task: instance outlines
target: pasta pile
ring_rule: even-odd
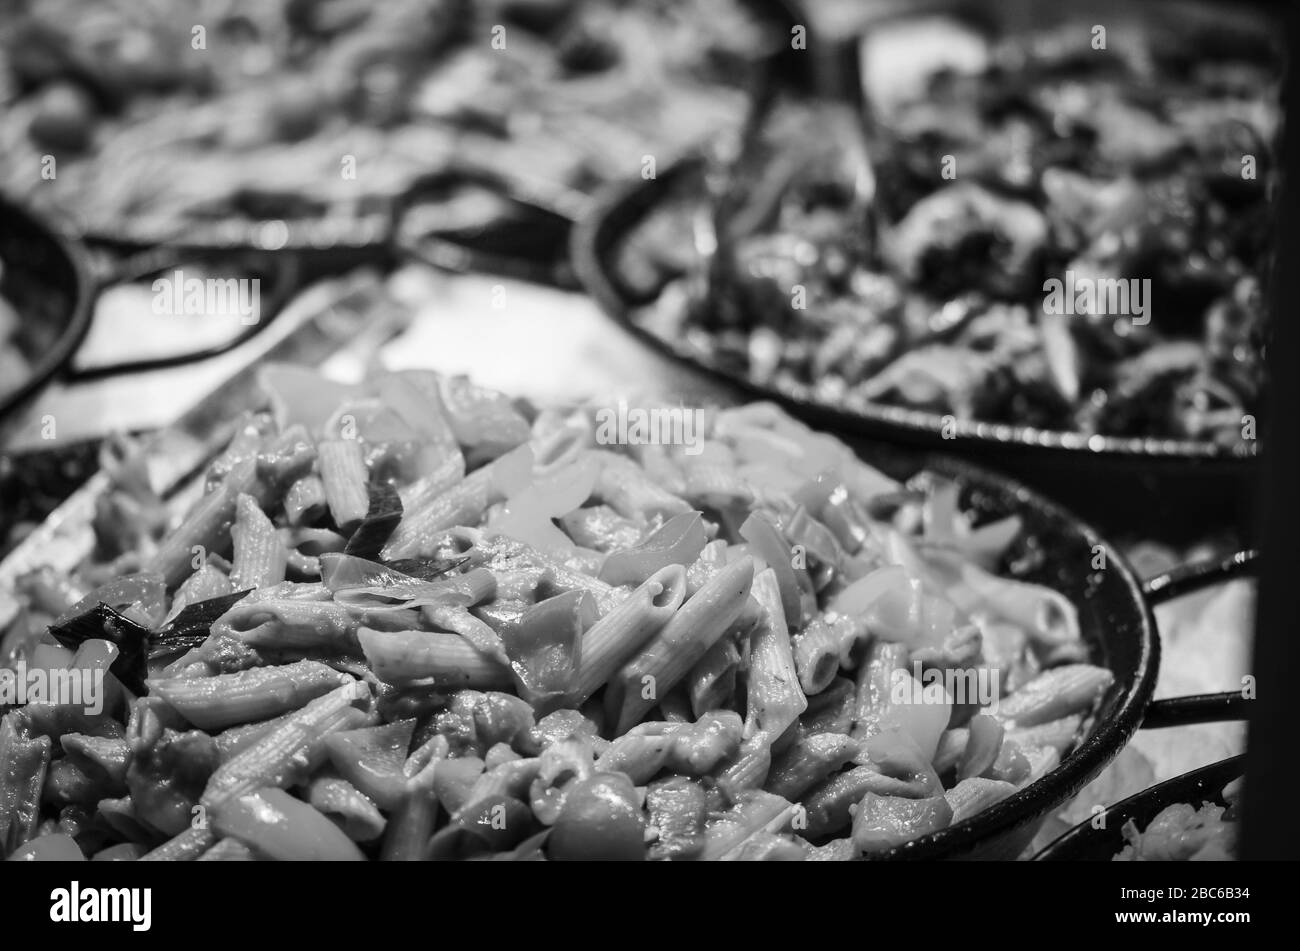
[[[24,629],[7,632],[8,666],[106,671],[107,701],[98,712],[50,702],[13,707],[0,720],[0,851],[25,858],[260,859],[849,859],[876,854],[971,817],[1051,770],[1079,737],[1112,675],[1086,662],[1073,605],[1057,592],[995,574],[1021,529],[1016,517],[976,525],[959,507],[956,485],[930,476],[900,485],[768,404],[702,412],[696,445],[668,445],[624,431],[625,444],[610,444],[597,407],[537,410],[459,379],[412,370],[345,387],[297,367],[264,369],[269,411],[247,417],[182,506],[152,494],[140,453],[117,452],[96,520],[98,550],[72,578],[35,574],[24,582]],[[954,691],[963,678],[996,688],[982,699]]]

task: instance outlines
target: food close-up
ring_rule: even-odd
[[[1032,870],[1028,904],[1068,886],[1039,863],[1107,862],[1133,892],[1091,882],[1084,913],[1114,927],[1149,899],[1141,864],[1296,857],[1280,804],[1285,683],[1295,675],[1284,543],[1292,534],[1288,301],[1288,47],[1283,4],[1186,0],[903,4],[877,0],[188,0],[166,3],[6,0],[0,7],[0,856],[13,879],[40,884],[51,922],[118,921],[163,931],[165,911],[92,891],[119,862],[846,862],[873,883],[897,861],[993,860]],[[1249,922],[1249,895],[1225,878],[1214,895],[1164,888],[1173,922]],[[184,904],[163,866],[133,865],[126,882]]]

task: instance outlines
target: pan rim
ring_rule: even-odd
[[[44,237],[71,275],[71,302],[67,308],[64,325],[52,346],[39,356],[25,380],[17,387],[0,398],[0,420],[6,419],[40,390],[59,372],[67,366],[88,332],[93,314],[92,285],[88,256],[83,244],[53,215],[35,210],[27,203],[0,192],[0,212],[7,221],[17,220],[21,226]]]
[[[934,446],[939,440],[955,449],[981,448],[1133,463],[1170,463],[1182,466],[1217,467],[1236,472],[1252,470],[1262,453],[1257,441],[1233,451],[1207,440],[1185,440],[1162,437],[1129,437],[1043,429],[956,417],[946,424],[944,415],[867,401],[849,411],[797,388],[762,384],[741,373],[722,367],[683,340],[672,340],[656,333],[635,317],[637,307],[617,285],[609,255],[616,243],[671,193],[669,186],[698,168],[703,159],[698,154],[681,157],[652,179],[617,182],[597,192],[586,214],[574,224],[570,238],[570,258],[579,282],[607,317],[664,356],[753,396],[777,401],[803,417],[842,433]]]

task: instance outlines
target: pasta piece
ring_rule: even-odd
[[[337,773],[382,809],[391,810],[402,802],[408,778],[403,771],[415,726],[415,720],[404,720],[379,726],[334,732],[323,741],[329,757]]]
[[[735,691],[737,671],[740,663],[740,654],[733,637],[724,635],[695,666],[688,676],[687,685],[692,713],[697,718],[707,712],[725,707],[731,699]]]
[[[1073,664],[1047,670],[1012,694],[1002,699],[996,715],[1004,721],[1011,721],[1020,728],[1037,726],[1064,717],[1089,712],[1114,681],[1114,675],[1110,670],[1085,664]]]
[[[336,776],[318,775],[307,786],[307,801],[315,809],[335,823],[348,838],[356,842],[368,842],[377,839],[383,834],[387,821],[372,801],[346,780]]]
[[[50,762],[52,745],[49,737],[25,735],[20,714],[10,713],[0,718],[0,805],[0,852],[8,855],[35,837],[40,817],[40,800]]]
[[[699,784],[683,777],[673,776],[652,783],[647,791],[646,800],[650,830],[656,837],[647,856],[652,860],[689,860],[699,857],[705,845],[706,794]]]
[[[314,525],[321,520],[328,507],[327,499],[323,483],[317,475],[307,475],[295,481],[286,492],[283,502],[287,521],[292,526]]]
[[[712,791],[719,806],[739,799],[744,791],[760,789],[766,781],[772,763],[771,740],[768,734],[761,731],[745,739],[733,759],[717,773]]]
[[[793,657],[785,616],[782,612],[779,584],[775,572],[769,567],[759,572],[753,581],[752,593],[760,608],[760,619],[754,630],[751,642],[747,698],[747,733],[765,732],[772,737],[779,736],[798,719],[807,707],[807,701],[800,687]]]
[[[792,641],[792,651],[800,685],[804,693],[809,696],[823,692],[835,678],[840,668],[845,626],[853,626],[846,617],[831,623],[823,616],[814,618]]]
[[[233,590],[270,586],[284,581],[287,559],[287,554],[270,519],[264,514],[254,498],[246,494],[240,494],[236,508],[236,519],[231,531],[233,546],[232,570],[230,579]]]
[[[593,492],[594,497],[627,518],[647,522],[689,513],[693,509],[687,502],[650,480],[643,469],[630,459],[604,450],[588,450],[588,456],[600,463]]]
[[[457,634],[420,631],[382,631],[363,627],[357,632],[360,646],[376,677],[384,682],[398,685],[427,680],[440,687],[501,688],[510,686],[512,679],[510,668],[482,653]]]
[[[232,725],[264,719],[300,707],[342,685],[352,682],[352,678],[316,661],[300,661],[293,664],[276,667],[266,667],[206,678],[184,679],[150,679],[149,684],[151,690],[161,696],[189,722],[205,730],[219,730]]]
[[[908,653],[907,647],[902,644],[877,641],[872,646],[857,673],[857,694],[854,722],[851,734],[855,739],[863,739],[879,732],[884,718],[893,709],[892,694],[894,672],[904,671]]]
[[[725,859],[732,851],[740,847],[746,839],[758,832],[775,832],[784,830],[789,824],[795,812],[795,806],[779,796],[759,790],[752,790],[741,794],[738,800],[730,808],[708,824],[706,831],[706,842],[700,858],[706,861]]]
[[[833,733],[820,733],[804,737],[774,758],[764,788],[791,801],[797,801],[809,790],[850,762],[859,750],[858,742],[847,736]]]
[[[654,635],[677,613],[685,595],[685,573],[680,566],[673,565],[662,569],[633,591],[622,603],[606,614],[582,636],[576,687],[569,697],[570,705],[579,706],[601,687]]]
[[[616,725],[615,732],[621,734],[643,718],[659,697],[671,690],[707,652],[739,615],[749,595],[753,577],[753,560],[746,557],[722,570],[677,611],[631,662],[625,665],[610,683],[606,693],[606,708]]]
[[[315,809],[278,788],[264,788],[256,792],[228,798],[217,804],[213,811],[213,827],[222,835],[239,839],[259,853],[275,860],[321,861],[365,861],[364,855],[340,829]]]
[[[855,811],[852,834],[853,842],[861,852],[869,854],[883,852],[949,826],[953,820],[953,812],[946,799],[940,796],[923,799],[910,799],[894,796],[882,796],[868,791]]]
[[[335,524],[345,533],[349,533],[366,515],[369,508],[369,493],[367,487],[367,472],[360,442],[356,439],[321,440],[317,447],[320,474],[330,512]]]
[[[184,522],[164,540],[145,567],[147,571],[163,576],[169,589],[177,587],[194,569],[193,562],[196,552],[222,553],[230,551],[228,529],[234,517],[239,495],[247,493],[260,498],[261,487],[257,477],[256,460],[251,454],[233,466],[214,490],[205,495],[186,517]]]
[[[1014,793],[1017,789],[1013,784],[996,780],[974,777],[968,777],[963,779],[955,786],[944,794],[952,813],[951,823],[955,824],[972,817]]]
[[[215,803],[268,786],[284,787],[309,775],[327,756],[323,738],[334,732],[356,728],[369,720],[370,693],[364,684],[352,681],[314,700],[218,768],[205,787],[200,803],[209,808]]]
[[[852,726],[857,710],[856,687],[852,680],[838,676],[824,691],[808,697],[809,706],[800,720],[800,729],[806,734],[829,733],[848,734]]]

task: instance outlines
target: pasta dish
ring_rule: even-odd
[[[1014,578],[1008,566],[1022,527],[1015,516],[980,522],[964,511],[957,483],[924,474],[900,484],[768,404],[705,410],[663,407],[668,414],[697,413],[693,427],[607,426],[609,407],[538,408],[429,371],[403,371],[344,386],[297,367],[270,365],[261,374],[268,409],[247,415],[187,491],[163,500],[151,487],[146,450],[121,441],[103,459],[111,485],[97,500],[94,549],[72,574],[34,569],[17,586],[22,609],[2,637],[0,721],[0,848],[7,856],[162,860],[369,859],[845,860],[872,856],[970,818],[1051,771],[1088,730],[1113,674],[1089,663],[1073,604],[1058,592]],[[56,684],[103,683],[94,704],[54,696]]]

